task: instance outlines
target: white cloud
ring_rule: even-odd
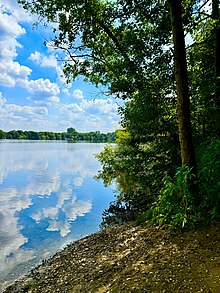
[[[57,74],[57,78],[56,82],[61,86],[62,86],[63,90],[66,90],[68,93],[68,88],[71,87],[71,84],[67,84],[66,81],[66,80],[63,75],[62,64],[61,62],[61,67],[58,63],[58,58],[63,59],[60,56],[50,49],[48,47],[48,51],[46,52],[50,55],[47,56],[42,53],[38,51],[36,51],[29,56],[29,60],[33,61],[36,64],[42,67],[50,67],[55,69]]]
[[[0,42],[0,85],[8,87],[12,87],[19,86],[24,88],[28,90],[31,95],[30,99],[38,103],[42,103],[49,104],[59,103],[60,100],[58,96],[60,92],[58,85],[52,82],[48,79],[41,78],[36,80],[30,80],[29,77],[33,69],[23,65],[13,59],[17,57],[17,48],[22,48],[22,46],[17,40],[21,35],[26,33],[25,29],[19,24],[21,14],[16,14],[14,15],[8,10],[13,8],[17,11],[20,11],[20,7],[15,5],[7,5],[1,4],[0,13],[1,11],[0,24],[0,33],[1,37]],[[37,50],[35,53],[31,54],[30,59],[38,63],[44,67],[50,66],[51,67],[58,67],[56,57],[51,55],[50,57],[42,56]],[[7,11],[9,13],[3,13],[3,12]]]
[[[117,104],[110,98],[106,100],[102,99],[88,100],[83,100],[80,104],[81,108],[85,110],[89,113],[94,114],[99,114],[103,115],[116,114],[118,113],[118,108]]]
[[[73,91],[73,97],[79,100],[82,100],[84,98],[83,93],[80,89],[77,89]]]
[[[71,116],[74,112],[75,113],[81,114],[81,112],[85,111],[80,107],[81,106],[75,103],[69,103],[71,104],[66,104],[62,105],[61,112],[62,113],[65,115]]]
[[[0,93],[0,121],[1,129],[8,129],[10,130],[25,127],[29,130],[29,123],[30,119],[34,123],[39,126],[40,125],[45,121],[48,115],[48,108],[45,106],[29,106],[13,104],[8,104],[6,99],[3,96],[1,92]]]
[[[71,95],[69,91],[68,87],[64,87],[66,88],[62,88],[62,92],[67,96],[70,96]],[[71,85],[68,86],[71,87]]]
[[[0,84],[7,87],[13,87],[17,84],[15,83],[20,83],[20,81],[27,80],[28,76],[31,72],[32,71],[29,67],[20,65],[18,62],[13,62],[13,60],[9,58],[10,59],[6,59],[0,60]]]
[[[33,54],[32,52],[28,59],[36,63],[37,64],[41,64],[41,53],[39,51],[35,51]]]
[[[27,106],[21,106],[13,104],[8,104],[7,106],[6,104],[6,109],[7,113],[11,113],[13,115],[21,115],[23,117],[27,115],[29,116],[46,115],[48,114],[48,109],[45,107],[41,107],[35,106],[37,107]]]
[[[48,55],[50,56],[46,56],[38,51],[36,51],[30,55],[29,58],[31,60],[37,64],[43,67],[51,67],[55,68],[58,67],[57,59],[55,55],[53,54]]]
[[[1,91],[0,94],[0,106],[3,106],[6,102],[6,100],[3,96]]]
[[[18,21],[25,22],[33,22],[36,17],[32,16],[34,15],[29,16],[31,15],[25,11],[21,6],[21,5],[18,4],[17,0],[0,0],[0,12],[3,13],[12,14]]]
[[[27,89],[30,94],[30,95],[29,99],[34,101],[39,104],[54,104],[59,103],[60,99],[59,96],[60,90],[57,84],[52,82],[48,79],[39,78],[41,79],[33,80],[26,80],[21,82],[22,86],[23,86]]]
[[[0,26],[1,42],[8,40],[9,42],[10,38],[14,38],[14,39],[20,36],[26,32],[24,28],[19,25],[16,18],[12,15],[5,14],[1,14],[0,22]],[[13,45],[17,45],[16,40],[14,44],[13,42]],[[14,49],[14,46],[10,46]],[[2,51],[1,54],[3,54],[4,55]],[[21,46],[20,44],[19,46]]]
[[[27,83],[27,88],[31,94],[36,92],[41,93],[46,93],[53,96],[53,95],[57,95],[61,92],[60,91],[57,85],[58,84],[53,83],[48,79],[47,79],[39,78],[41,79],[34,80],[30,80],[28,84]]]
[[[78,187],[82,186],[83,182],[83,177],[76,177],[73,181],[74,185]]]
[[[40,220],[42,220],[44,218],[56,219],[56,217],[58,213],[58,209],[55,207],[50,207],[48,208],[44,208],[31,216],[36,222],[40,222]]]
[[[99,130],[102,132],[106,132],[113,131],[120,127],[118,121],[119,121],[118,110],[118,106],[114,99],[107,98],[107,100],[101,99],[89,100],[85,99],[81,100],[77,103],[64,104],[60,105],[58,110],[59,114],[59,124],[66,128],[73,126],[80,132],[85,132],[94,130]]]
[[[0,84],[9,87],[14,87],[18,79],[26,79],[30,74],[32,70],[26,66],[22,66],[17,62],[12,61],[17,55],[17,48],[21,48],[23,46],[16,39],[25,33],[25,29],[20,26],[16,18],[12,15],[5,14],[1,14],[0,21],[0,33],[1,37],[0,42]]]

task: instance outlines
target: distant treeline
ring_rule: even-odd
[[[99,131],[85,133],[81,133],[77,132],[73,127],[67,129],[67,132],[62,132],[56,133],[48,131],[42,131],[38,132],[32,131],[12,130],[8,132],[4,132],[3,130],[0,130],[0,139],[16,139],[37,140],[62,140],[79,141],[100,142],[115,142],[116,136],[116,132],[110,132],[106,134],[102,133]]]

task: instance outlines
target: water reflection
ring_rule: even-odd
[[[100,167],[93,154],[101,151],[105,147],[101,144],[71,144],[63,142],[42,142],[0,141],[0,159],[1,163],[0,172],[0,277],[1,287],[5,285],[40,262],[44,258],[54,253],[69,242],[96,231],[101,219],[101,214],[103,210],[113,198],[113,192],[111,188],[104,188],[101,182],[97,182],[92,178]]]

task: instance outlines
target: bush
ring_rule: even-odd
[[[200,223],[218,219],[220,215],[220,180],[219,182],[220,174],[220,140],[214,140],[202,147],[198,153],[198,181],[199,189],[198,194],[194,195],[190,192],[190,183],[194,179],[191,171],[188,166],[183,166],[177,169],[177,171],[174,177],[165,177],[163,181],[163,187],[157,200],[154,204],[151,212],[152,216],[152,221],[161,224],[165,223],[170,225],[174,229],[193,226]],[[149,218],[149,211],[147,211],[145,219]]]
[[[190,191],[189,184],[192,180],[192,174],[190,168],[187,166],[183,166],[178,168],[174,178],[166,177],[164,178],[163,183],[164,185],[161,191],[160,195],[157,200],[154,204],[152,215],[153,221],[159,224],[167,224],[171,225],[174,229],[178,228],[182,228],[191,223],[195,222],[195,216],[197,213],[197,207],[195,204],[195,198]]]
[[[204,213],[208,213],[210,215],[211,219],[218,218],[220,214],[220,140],[213,140],[201,147],[198,153],[198,165],[200,184],[200,193],[202,200],[202,206],[204,210]]]

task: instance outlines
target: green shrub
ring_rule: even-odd
[[[153,206],[152,221],[161,224],[169,224],[174,229],[193,226],[199,223],[215,220],[219,218],[220,214],[220,140],[212,140],[201,148],[197,155],[198,165],[198,182],[199,187],[198,194],[193,195],[190,190],[190,184],[194,179],[191,171],[189,167],[185,166],[178,168],[174,177],[165,177],[163,181],[163,187],[161,190],[160,195]]]
[[[204,213],[209,213],[211,219],[218,218],[220,214],[220,140],[212,140],[211,142],[207,143],[199,150],[198,155],[198,164],[200,188],[200,194],[202,202],[202,206],[204,210]]]
[[[192,180],[192,174],[190,169],[188,166],[184,166],[178,168],[176,173],[173,179],[169,177],[165,177],[163,181],[163,187],[161,191],[160,195],[154,205],[152,216],[153,221],[159,224],[168,224],[172,226],[172,228],[182,228],[189,224],[189,222],[195,221],[194,217],[196,208],[195,203],[194,205],[195,200],[194,196],[190,192],[189,184]]]

